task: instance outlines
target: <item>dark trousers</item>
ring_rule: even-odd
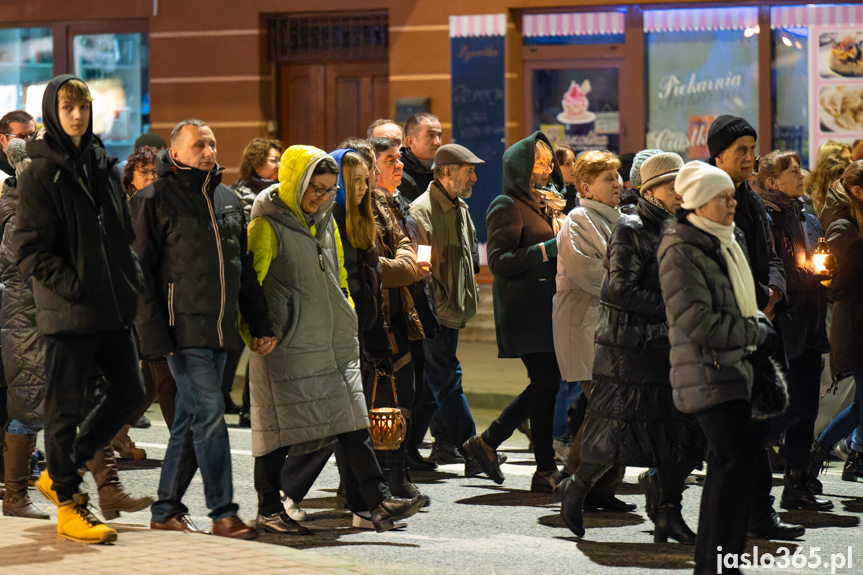
[[[367,428],[338,435],[337,439],[347,464],[354,477],[353,481],[358,484],[360,494],[369,509],[374,509],[390,494],[373,449],[372,440]],[[261,515],[269,515],[279,512],[282,508],[279,492],[282,488],[282,470],[286,460],[292,459],[287,456],[289,447],[283,447],[255,459],[254,480],[259,502],[258,511]],[[310,461],[320,461],[311,456]],[[307,482],[312,473],[307,473]],[[315,454],[300,456],[306,458]],[[305,489],[306,494],[310,486]]]
[[[301,455],[288,456],[281,468],[281,489],[287,497],[298,503],[304,499],[319,476],[333,452],[333,446],[329,446],[316,451]]]
[[[71,500],[82,480],[77,471],[113,438],[145,401],[145,392],[136,347],[129,329],[103,333],[45,336],[45,365],[47,384],[44,409],[46,457],[54,488],[61,502]],[[90,375],[98,370],[104,376],[105,382],[101,397],[88,413],[84,409]]]
[[[660,505],[672,505],[676,507],[680,507],[682,503],[682,495],[685,485],[685,481],[694,468],[694,465],[684,464],[664,464],[657,470],[657,474],[660,487]]]
[[[786,377],[788,386],[789,404],[785,413],[774,419],[776,438],[784,431],[785,437],[783,452],[787,467],[796,469],[807,468],[810,449],[814,435],[814,426],[817,418],[820,398],[821,354],[816,350],[807,350],[800,356],[789,361],[789,367]]]
[[[707,462],[707,472],[702,493],[695,553],[696,572],[716,573],[717,557],[717,547],[722,547],[722,553],[742,554],[745,546],[756,459],[763,450],[753,441],[751,424],[752,420],[750,407],[747,401],[731,401],[694,414],[704,433],[708,443]]]
[[[164,358],[159,360],[143,360],[141,364],[145,386],[148,395],[147,408],[152,402],[154,397],[158,399],[160,409],[169,431],[174,421],[177,387],[167,362]],[[143,415],[146,408],[137,416]]]
[[[554,459],[553,434],[554,406],[561,378],[557,360],[554,351],[525,355],[521,358],[527,370],[530,382],[526,389],[510,403],[482,435],[486,443],[495,449],[513,434],[519,425],[529,417],[534,447],[534,454],[538,471],[547,471],[557,469]]]

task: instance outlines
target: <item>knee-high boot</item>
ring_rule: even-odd
[[[28,490],[31,467],[31,456],[35,447],[36,439],[36,434],[20,435],[14,435],[7,432],[5,436],[5,443],[3,451],[3,456],[5,467],[5,483],[6,487],[2,507],[3,515],[39,519],[48,519],[49,515],[43,512],[32,503],[29,497]]]

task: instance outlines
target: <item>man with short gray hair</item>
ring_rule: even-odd
[[[465,147],[455,144],[441,145],[434,156],[434,178],[424,193],[411,203],[410,212],[418,225],[420,245],[431,245],[431,273],[435,313],[441,326],[437,333],[423,340],[425,355],[425,379],[433,395],[438,411],[446,421],[446,429],[437,440],[459,447],[475,433],[475,425],[462,386],[462,370],[456,354],[459,332],[476,313],[478,300],[478,288],[475,278],[473,251],[476,233],[467,205],[463,200],[470,197],[473,185],[476,181],[475,165],[485,163]],[[418,445],[409,445],[408,450],[415,449]],[[412,432],[412,437],[415,441],[418,435]]]
[[[403,180],[399,188],[402,195],[412,202],[425,191],[434,179],[433,169],[435,154],[441,145],[442,129],[438,116],[425,112],[412,115],[405,123],[405,136],[403,146],[401,150],[401,157],[404,168]]]

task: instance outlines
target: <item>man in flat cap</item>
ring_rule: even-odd
[[[428,186],[427,190],[411,203],[410,212],[418,225],[420,244],[431,246],[431,283],[435,312],[442,329],[423,341],[426,359],[425,378],[440,413],[446,421],[446,443],[458,446],[475,434],[475,425],[462,388],[462,370],[456,355],[459,332],[477,312],[478,292],[472,251],[476,238],[475,228],[464,200],[470,197],[473,184],[477,181],[474,165],[485,163],[465,147],[455,144],[440,145],[434,157],[434,179]]]

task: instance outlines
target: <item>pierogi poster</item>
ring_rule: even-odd
[[[809,57],[808,63],[810,94],[809,100],[810,148],[812,156],[821,144],[828,140],[849,143],[863,138],[863,32],[859,28],[834,26],[828,27],[810,26]]]

